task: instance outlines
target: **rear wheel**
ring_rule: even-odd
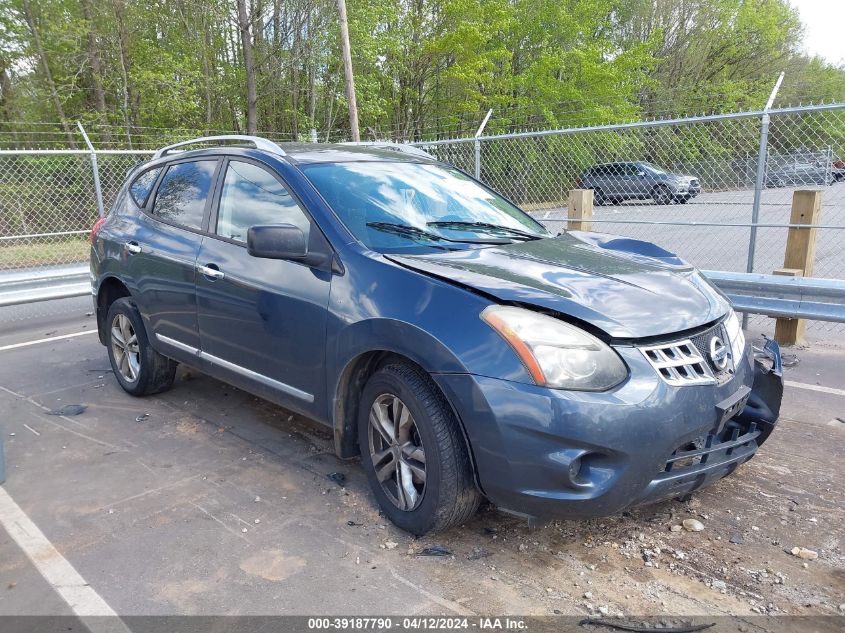
[[[363,392],[358,417],[359,442],[363,467],[381,509],[397,526],[415,535],[446,529],[461,524],[470,518],[478,508],[480,496],[474,485],[469,455],[455,417],[445,399],[427,374],[405,363],[391,363],[378,370],[368,381]]]
[[[106,320],[109,358],[113,372],[121,387],[128,393],[135,396],[140,396],[157,393],[169,389],[173,383],[177,366],[176,362],[161,355],[150,346],[140,313],[132,300],[127,297],[115,300],[110,306]]]

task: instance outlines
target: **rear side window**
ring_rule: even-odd
[[[252,164],[232,160],[227,167],[219,208],[216,233],[222,237],[246,243],[247,232],[250,227],[258,225],[291,224],[301,229],[307,240],[310,228],[310,222],[308,217],[297,204],[285,187],[271,174],[264,169]]]
[[[129,187],[129,191],[136,204],[141,208],[145,205],[150,192],[161,170],[160,168],[154,168],[144,172],[136,178]]]
[[[152,215],[166,221],[197,229],[201,228],[207,199],[212,185],[214,173],[217,165],[217,159],[179,163],[168,167],[157,190]]]

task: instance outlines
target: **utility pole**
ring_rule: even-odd
[[[352,140],[355,142],[360,142],[360,138],[354,80],[351,56],[351,52],[348,29],[348,20],[345,0],[337,0],[339,14],[340,32],[342,52],[345,72],[345,85],[349,111],[349,117]]]

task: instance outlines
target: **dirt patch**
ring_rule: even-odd
[[[289,555],[277,549],[257,553],[244,560],[240,565],[240,569],[250,575],[257,576],[269,581],[280,582],[296,574],[306,567],[306,559]]]
[[[185,416],[178,419],[176,423],[176,428],[178,432],[185,434],[193,434],[198,433],[203,423],[202,420],[192,416]]]

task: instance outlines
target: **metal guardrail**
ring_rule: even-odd
[[[90,269],[86,264],[40,269],[0,273],[0,307],[2,307],[89,295],[91,291]]]
[[[764,315],[769,317],[796,318],[845,323],[845,280],[793,277],[766,274],[706,271],[702,271],[720,290],[726,294],[737,311]]]
[[[845,280],[793,277],[762,274],[705,270],[701,272],[726,294],[737,311],[764,315],[771,317],[796,318],[845,323]],[[88,295],[91,291],[89,267],[85,264],[70,266],[4,273],[0,274],[0,307]]]

